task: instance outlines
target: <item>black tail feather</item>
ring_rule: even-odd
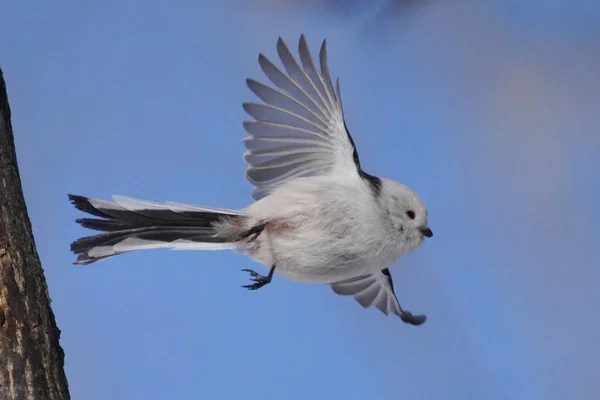
[[[74,220],[78,223],[85,228],[100,231],[109,232],[122,230],[126,229],[129,225],[125,222],[118,220],[108,219],[82,218]]]
[[[74,206],[79,210],[92,215],[97,216],[101,218],[106,218],[108,219],[113,217],[104,213],[92,206],[90,202],[90,199],[83,196],[77,195],[68,194],[69,199]]]
[[[71,244],[71,249],[77,256],[76,264],[88,264],[129,251],[111,250],[110,248],[130,238],[138,239],[142,241],[156,241],[166,243],[171,243],[179,240],[202,243],[226,243],[225,239],[217,235],[212,225],[225,219],[237,218],[239,216],[213,211],[173,211],[167,208],[161,209],[154,208],[133,210],[122,207],[115,203],[94,201],[83,196],[68,194],[69,198],[73,205],[79,210],[100,218],[80,218],[75,221],[86,228],[104,232],[93,236],[82,237]],[[89,255],[90,251],[97,248],[110,249],[98,255]]]
[[[121,207],[109,208],[102,208],[96,207],[91,203],[91,199],[82,196],[68,194],[69,198],[74,206],[78,209],[89,214],[110,220],[118,220],[136,227],[145,226],[154,226],[158,225],[171,224],[176,220],[178,225],[187,226],[196,226],[211,227],[213,222],[218,222],[223,216],[223,214],[213,212],[195,211],[183,211],[177,212],[167,209],[141,209],[133,211]]]

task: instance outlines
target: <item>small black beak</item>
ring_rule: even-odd
[[[433,233],[430,228],[422,228],[421,231],[424,236],[428,238],[431,238],[433,235]]]

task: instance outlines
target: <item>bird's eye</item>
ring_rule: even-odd
[[[415,219],[415,215],[416,216],[414,211],[410,210],[406,212],[406,215],[411,219]]]

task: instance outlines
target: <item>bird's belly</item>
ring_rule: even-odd
[[[267,232],[264,236],[258,239],[243,250],[249,256],[256,261],[268,266],[276,265],[275,273],[280,274],[293,281],[311,283],[331,283],[383,269],[386,266],[379,266],[370,251],[359,251],[359,243],[352,243],[349,238],[342,238],[316,234],[314,238],[308,238],[303,234],[296,235],[292,232],[285,234],[271,235]]]
[[[255,260],[269,267],[276,265],[275,272],[295,281],[317,283],[330,283],[386,268],[381,259],[383,244],[376,240],[383,240],[380,231],[380,217],[373,207],[367,207],[372,201],[372,194],[353,184],[320,179],[301,178],[279,188],[272,194],[249,207],[246,214],[252,217],[248,224],[267,223],[266,228],[254,242],[244,244],[242,251]]]
[[[329,259],[329,257],[319,252],[308,252],[289,252],[285,255],[279,256],[274,260],[270,255],[266,255],[259,253],[252,257],[254,259],[266,265],[276,265],[275,273],[280,274],[290,280],[298,282],[315,283],[331,283],[370,272],[368,265],[356,260],[351,260],[348,256],[345,260],[335,259]]]

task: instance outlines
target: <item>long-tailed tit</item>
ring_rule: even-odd
[[[113,202],[68,195],[76,208],[95,217],[76,219],[83,227],[104,232],[72,242],[71,250],[78,255],[75,264],[88,264],[134,250],[161,248],[188,250],[234,249],[271,268],[267,277],[247,268],[254,283],[243,286],[254,291],[271,282],[274,272],[294,281],[329,284],[335,293],[354,296],[363,307],[374,306],[386,314],[394,313],[407,323],[418,325],[425,321],[425,315],[414,315],[402,309],[397,299],[388,267],[402,255],[414,249],[433,234],[429,227],[427,210],[418,195],[406,186],[395,181],[370,175],[362,169],[355,144],[345,124],[339,82],[334,87],[329,73],[325,40],[320,48],[319,69],[315,66],[303,34],[299,41],[299,62],[280,37],[276,48],[285,70],[279,69],[261,53],[258,59],[260,66],[273,85],[268,86],[251,79],[246,80],[249,87],[263,103],[244,103],[243,108],[254,120],[242,124],[249,135],[244,140],[247,179],[255,186],[252,196],[255,202],[243,210],[230,210],[168,202],[162,204],[121,196],[113,196]]]

